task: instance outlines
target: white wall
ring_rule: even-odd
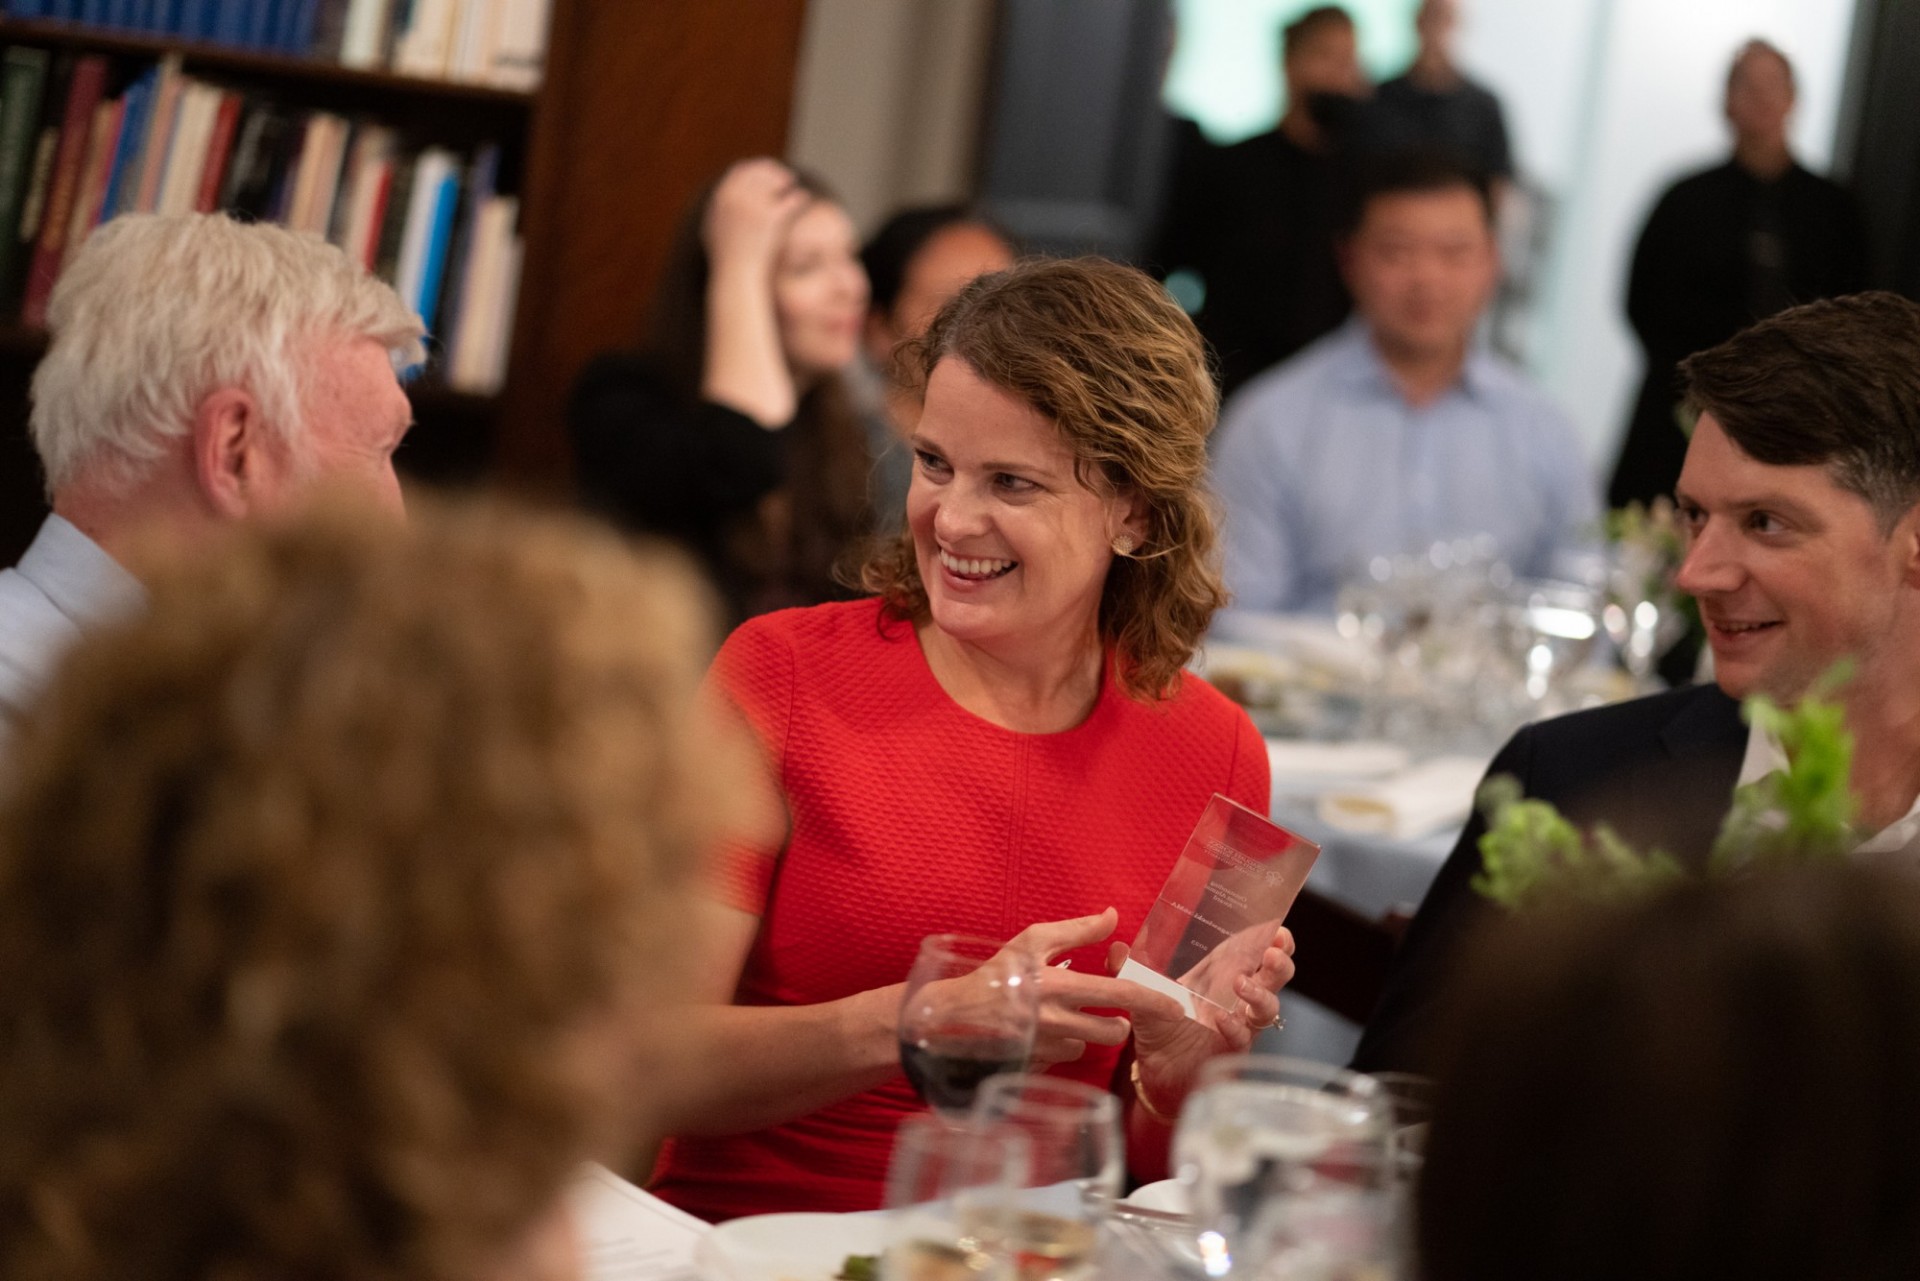
[[[787,159],[821,175],[837,191],[864,235],[901,205],[954,201],[971,196],[982,113],[982,94],[991,47],[992,11],[990,0],[810,0],[797,77]]]
[[[1720,107],[1726,69],[1738,45],[1755,36],[1772,40],[1794,61],[1800,89],[1793,139],[1802,162],[1820,171],[1830,164],[1855,0],[1469,0],[1461,50],[1462,62],[1503,97],[1523,170],[1559,198],[1560,218],[1528,350],[1537,375],[1576,418],[1599,474],[1608,473],[1641,371],[1639,353],[1622,313],[1626,274],[1638,229],[1660,191],[1681,173],[1722,160],[1729,146]]]
[[[1229,144],[1273,127],[1284,105],[1280,57],[1280,32],[1288,22],[1323,0],[1174,0],[1178,36],[1164,87],[1164,100],[1175,113],[1194,119],[1214,142]],[[1343,0],[1356,22],[1361,60],[1376,80],[1398,74],[1414,54],[1412,15],[1420,0]],[[1560,0],[1539,0],[1546,5]]]
[[[1621,310],[1633,240],[1655,197],[1675,176],[1722,159],[1728,146],[1719,104],[1730,56],[1748,37],[1770,38],[1794,60],[1801,89],[1794,138],[1802,161],[1822,171],[1830,162],[1856,0],[1464,0],[1461,61],[1503,98],[1521,170],[1554,197],[1559,213],[1526,328],[1528,363],[1579,424],[1598,475],[1608,473],[1640,374],[1639,354]],[[837,185],[864,231],[900,203],[963,197],[970,189],[991,30],[991,0],[811,0],[789,155]],[[1229,136],[1267,125],[1278,107],[1276,25],[1310,0],[1175,0],[1182,36],[1169,71],[1167,100]],[[1418,0],[1351,0],[1375,74],[1391,72],[1409,49],[1408,18]]]

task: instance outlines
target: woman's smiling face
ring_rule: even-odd
[[[932,371],[913,445],[917,458],[907,505],[908,521],[933,623],[957,642],[991,647],[1038,642],[1045,649],[1096,635],[1101,595],[1113,556],[1111,540],[1123,530],[1139,537],[1129,502],[1114,493],[1095,493],[1076,476],[1075,458],[1053,422],[1019,398],[985,381],[962,359],[946,356]]]

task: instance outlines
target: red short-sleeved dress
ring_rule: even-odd
[[[1033,923],[1119,909],[1118,939],[1132,939],[1211,794],[1219,792],[1264,813],[1269,801],[1269,768],[1263,741],[1241,709],[1191,674],[1171,699],[1149,704],[1133,700],[1109,679],[1088,719],[1071,730],[1047,735],[1011,732],[966,712],[937,684],[909,624],[883,620],[877,601],[867,600],[762,615],[734,631],[715,662],[714,678],[748,718],[777,773],[792,820],[787,846],[778,852],[737,852],[724,867],[726,897],[762,919],[735,997],[741,1004],[804,1004],[828,1001],[904,980],[922,936],[947,930],[1007,938]],[[656,1172],[655,1190],[672,1203],[711,1220],[782,1210],[864,1211],[880,1203],[893,1134],[901,1119],[924,1108],[903,1077],[777,1127],[743,1135],[670,1141]],[[1081,1060],[1053,1071],[1108,1087],[1120,1057],[1116,1048],[1092,1046]],[[1071,956],[1075,969],[1104,973],[1104,944]]]

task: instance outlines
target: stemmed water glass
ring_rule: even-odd
[[[918,1093],[935,1110],[954,1117],[965,1115],[982,1080],[1026,1067],[1038,1020],[1038,987],[1034,958],[993,939],[959,934],[934,934],[923,939],[908,977],[899,1018],[899,1043],[903,1070]]]
[[[1322,1064],[1276,1056],[1242,1055],[1217,1058],[1204,1066],[1180,1118],[1173,1142],[1174,1161],[1189,1191],[1208,1275],[1275,1275],[1295,1281],[1322,1281],[1372,1273],[1391,1274],[1400,1244],[1397,1228],[1398,1203],[1389,1147],[1395,1112],[1385,1090],[1369,1078]]]
[[[948,1118],[935,1114],[908,1117],[897,1132],[887,1180],[886,1204],[889,1214],[883,1270],[885,1281],[967,1281],[979,1277],[1007,1278],[1011,1262],[1000,1249],[998,1226],[1007,1197],[1026,1186],[1032,1174],[1027,1134],[1007,1123]]]
[[[1545,703],[1550,710],[1566,710],[1553,707],[1552,700],[1563,697],[1569,675],[1589,659],[1601,630],[1601,600],[1596,592],[1581,584],[1540,580],[1515,584],[1509,613],[1512,651],[1518,661],[1520,686],[1526,700],[1537,706]]]
[[[1018,1073],[994,1077],[982,1085],[972,1111],[975,1121],[1014,1125],[1028,1138],[1033,1168],[1025,1188],[1008,1198],[996,1230],[1001,1249],[1011,1260],[1016,1281],[1071,1281],[1092,1275],[1100,1230],[1120,1192],[1125,1166],[1118,1100],[1111,1093],[1083,1083],[1040,1074]]]
[[[1393,1117],[1389,1146],[1396,1176],[1403,1184],[1412,1184],[1423,1166],[1428,1126],[1431,1116],[1436,1085],[1431,1077],[1403,1072],[1377,1072],[1368,1075],[1384,1090],[1392,1109]]]
[[[1660,659],[1685,632],[1686,620],[1667,580],[1667,569],[1657,552],[1637,546],[1622,545],[1613,550],[1606,578],[1607,598],[1602,617],[1604,625],[1637,689],[1644,690],[1653,685],[1653,675]]]

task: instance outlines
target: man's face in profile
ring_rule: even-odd
[[[1421,357],[1445,356],[1458,352],[1470,338],[1498,280],[1498,258],[1484,203],[1471,187],[1462,185],[1430,191],[1392,192],[1370,198],[1343,255],[1348,283],[1358,309],[1385,353]]]
[[[301,433],[289,452],[292,456],[262,498],[266,509],[300,501],[311,486],[321,485],[333,492],[354,492],[384,510],[403,516],[404,501],[392,458],[412,423],[411,403],[395,376],[389,352],[378,341],[363,339],[319,342],[305,357]]]
[[[1890,664],[1903,660],[1902,647],[1912,632],[1903,587],[1915,513],[1909,512],[1888,536],[1865,498],[1840,486],[1825,465],[1787,466],[1763,464],[1742,451],[1709,412],[1700,415],[1677,488],[1677,504],[1688,546],[1675,583],[1697,599],[1714,656],[1716,681],[1733,698],[1761,692],[1784,702],[1799,698],[1811,683],[1843,658],[1853,658],[1867,683]]]

